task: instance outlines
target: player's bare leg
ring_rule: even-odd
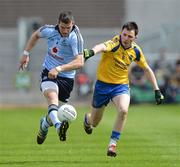
[[[115,105],[118,112],[117,111],[117,115],[113,130],[121,132],[123,131],[124,125],[125,125],[128,113],[128,110],[130,102],[130,96],[127,94],[121,94],[123,95],[119,95],[113,98],[113,102]]]
[[[55,128],[57,129],[59,128],[61,123],[60,122],[57,116],[58,106],[59,101],[58,99],[58,95],[57,91],[52,89],[47,89],[49,90],[44,91],[44,95],[47,101],[48,105],[48,114],[51,121]]]
[[[42,144],[45,140],[47,136],[48,132],[48,129],[49,127],[54,125],[54,123],[52,122],[55,122],[53,118],[53,121],[52,120],[50,116],[50,114],[47,115],[47,116],[40,120],[40,126],[39,131],[37,137],[37,142],[38,144]],[[58,104],[58,100],[56,99],[58,99],[56,91],[52,90],[47,90],[43,92],[45,97],[46,97],[48,104],[48,109],[49,114],[50,113],[56,114],[58,113],[53,110],[57,110],[58,108],[56,104]],[[49,112],[49,111],[53,111],[52,112]],[[56,118],[55,116],[54,118]]]
[[[67,121],[60,122],[57,116],[58,106],[59,101],[58,99],[58,95],[57,91],[53,90],[49,90],[49,91],[44,93],[45,96],[47,100],[49,107],[49,116],[53,124],[57,131],[57,133],[59,137],[60,141],[66,141],[66,134],[67,130],[69,127],[69,125]]]
[[[93,108],[92,106],[92,111],[90,113],[86,113],[85,115],[84,122],[84,128],[87,134],[91,134],[94,126],[95,127],[98,125],[102,118],[104,111],[105,106],[104,108],[104,106],[100,108]]]
[[[107,155],[115,157],[117,155],[116,152],[116,146],[122,132],[125,125],[127,119],[128,111],[130,100],[130,96],[127,94],[121,94],[123,95],[119,95],[113,98],[113,102],[115,105],[118,112],[117,111],[117,116],[115,121],[113,130],[111,136],[111,137],[108,148]]]
[[[54,127],[55,127],[60,140],[63,141],[67,140],[66,139],[66,132],[68,128],[69,127],[68,122],[60,122],[57,116],[58,106],[58,101],[59,103],[58,96],[58,90],[54,89],[45,89],[43,92],[44,95],[47,101],[48,105],[48,115],[45,117],[49,119],[42,119],[40,122],[40,128],[37,137],[37,142],[38,144],[42,144],[46,138],[47,135],[49,126],[51,126],[54,125]],[[51,124],[48,125],[46,122],[51,122]],[[46,83],[42,83],[46,86]]]

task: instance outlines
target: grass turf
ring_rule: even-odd
[[[0,166],[5,167],[52,167],[56,166],[61,167],[118,167],[176,167],[180,166],[180,105],[163,105],[159,106],[151,105],[131,105],[130,108],[127,123],[117,149],[118,155],[116,158],[111,158],[106,156],[107,146],[111,132],[116,113],[114,107],[110,106],[107,108],[102,121],[98,127],[94,130],[92,135],[85,135],[82,124],[83,122],[84,113],[88,111],[88,107],[76,107],[78,112],[78,119],[70,125],[66,142],[60,142],[54,128],[50,128],[47,139],[43,145],[36,145],[36,136],[39,126],[39,119],[46,114],[46,109],[40,108],[30,108],[0,109]]]

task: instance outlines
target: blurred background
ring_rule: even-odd
[[[142,48],[147,60],[157,76],[159,84],[166,98],[166,103],[180,103],[180,49],[179,45],[180,41],[180,24],[177,18],[180,14],[179,8],[180,4],[180,0],[90,0],[50,0],[0,0],[0,106],[6,105],[41,105],[45,104],[45,100],[42,95],[39,89],[39,77],[41,66],[46,50],[46,40],[40,40],[30,55],[31,61],[27,71],[23,72],[18,72],[19,60],[26,42],[29,37],[36,29],[45,24],[56,24],[60,12],[64,10],[71,10],[74,15],[76,23],[80,29],[85,42],[84,47],[89,49],[96,44],[108,40],[121,31],[121,26],[128,21],[136,21],[139,26],[139,33],[137,42]],[[85,67],[77,72],[75,88],[70,99],[74,102],[86,102],[90,103],[91,96],[96,75],[96,68],[101,55],[97,55],[86,62]],[[130,72],[131,93],[132,99],[131,103],[150,103],[154,102],[154,93],[151,86],[140,69],[134,64],[132,64]]]

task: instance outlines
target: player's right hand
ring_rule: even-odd
[[[156,104],[158,105],[162,103],[164,99],[164,97],[161,92],[160,90],[155,90],[155,94]]]
[[[19,70],[22,70],[20,69],[25,70],[27,68],[29,61],[29,56],[23,55],[20,61]]]
[[[83,52],[84,57],[85,61],[89,58],[93,56],[94,56],[94,51],[91,49],[84,49]]]

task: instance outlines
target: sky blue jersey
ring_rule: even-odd
[[[59,31],[59,29],[57,25],[56,26],[52,25],[45,25],[40,28],[40,37],[43,38],[47,39],[47,53],[46,53],[43,65],[43,68],[50,70],[58,66],[69,63],[70,62],[75,59],[76,56],[83,53],[83,39],[78,27],[75,25],[74,25],[72,30],[69,35],[70,36],[64,37],[62,37]],[[75,74],[75,70],[71,70],[73,71],[64,71],[59,73],[58,75],[62,77],[73,78],[74,78]]]

